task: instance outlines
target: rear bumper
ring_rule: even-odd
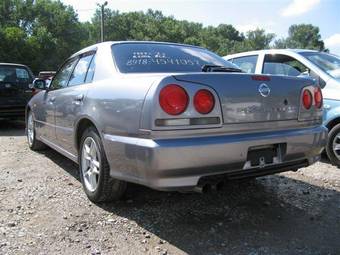
[[[5,106],[7,107],[0,106],[0,118],[5,118],[20,117],[24,117],[25,115],[25,107],[27,106]]]
[[[111,176],[120,179],[145,185],[160,190],[189,190],[196,186],[202,177],[222,174],[234,178],[264,175],[282,171],[295,170],[312,164],[320,158],[320,154],[326,144],[327,136],[327,129],[323,126],[317,127],[275,132],[257,133],[237,135],[229,135],[202,137],[155,140],[120,136],[104,135],[104,146],[111,169]],[[246,167],[248,151],[250,147],[272,144],[285,144],[285,151],[280,162],[259,167]]]

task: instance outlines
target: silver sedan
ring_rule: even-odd
[[[265,175],[305,167],[317,161],[326,142],[327,130],[322,125],[322,92],[312,79],[246,74],[227,61],[207,50],[199,47],[169,43],[147,42],[105,42],[81,50],[66,60],[53,79],[50,86],[33,97],[27,107],[26,113],[28,144],[31,149],[36,150],[49,146],[79,164],[82,183],[85,191],[90,200],[97,202],[119,199],[125,193],[127,181],[161,190],[206,190],[212,186],[221,186],[222,180]],[[36,85],[41,87],[45,85],[43,80],[37,80]]]

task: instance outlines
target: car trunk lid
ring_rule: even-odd
[[[179,81],[203,84],[210,87],[215,90],[219,97],[222,109],[223,120],[224,124],[241,123],[267,122],[272,121],[297,120],[298,118],[302,88],[312,84],[312,80],[299,78],[278,76],[262,76],[239,73],[196,73],[192,74],[177,74],[173,76]]]

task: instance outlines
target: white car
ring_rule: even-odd
[[[247,52],[230,55],[223,57],[227,60],[231,62],[247,73],[264,74],[291,76],[309,76],[315,79],[321,87],[324,98],[324,110],[323,123],[329,130],[328,143],[326,147],[327,154],[329,158],[334,165],[340,166],[340,57],[328,53],[311,50],[299,49],[271,49],[269,50],[264,50]]]

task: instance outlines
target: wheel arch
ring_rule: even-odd
[[[28,104],[25,109],[25,123],[27,123],[28,113],[31,112],[32,112],[31,106]]]
[[[74,141],[75,147],[79,152],[79,148],[81,140],[82,135],[86,129],[90,127],[94,127],[97,131],[100,136],[102,136],[101,135],[98,128],[95,123],[91,118],[87,117],[82,117],[84,118],[79,119],[75,126],[75,130]]]
[[[328,128],[328,132],[329,131],[335,126],[340,123],[340,116],[338,116],[332,119],[326,123],[325,122],[325,126]]]

